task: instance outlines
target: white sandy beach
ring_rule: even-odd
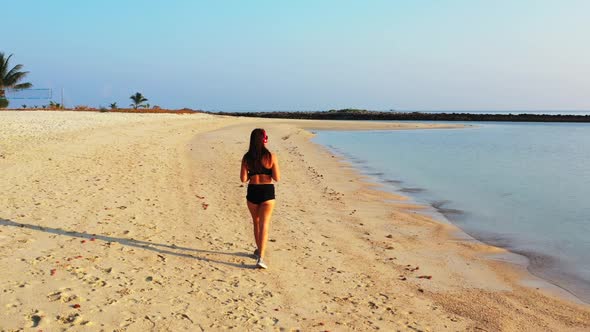
[[[0,330],[161,331],[271,330],[284,331],[373,331],[589,331],[590,307],[550,290],[523,286],[522,280],[531,278],[525,272],[506,263],[486,259],[484,255],[503,251],[476,242],[460,241],[451,236],[457,229],[430,219],[400,197],[382,192],[333,155],[310,141],[311,129],[406,129],[432,127],[436,125],[280,120],[223,117],[203,114],[189,115],[0,111]],[[277,185],[277,204],[271,226],[267,270],[254,269],[252,226],[245,202],[245,186],[239,182],[239,162],[248,145],[250,130],[263,126],[269,134],[269,148],[278,154],[284,179]]]

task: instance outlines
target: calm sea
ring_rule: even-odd
[[[364,173],[385,184],[389,190],[400,192],[421,203],[431,205],[444,217],[478,240],[504,248],[527,257],[531,272],[573,293],[585,302],[590,302],[590,124],[469,122],[474,127],[463,129],[346,132],[342,131],[318,131],[314,141],[347,158]]]

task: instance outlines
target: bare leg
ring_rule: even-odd
[[[260,234],[259,212],[259,205],[247,201],[247,205],[252,217],[253,222],[254,234],[255,242],[257,247],[260,253],[260,238],[259,234]]]
[[[270,200],[264,202],[259,205],[258,213],[259,225],[259,234],[258,238],[260,239],[259,252],[261,258],[265,257],[266,244],[268,239],[268,234],[270,223],[271,216],[275,205],[275,200]]]

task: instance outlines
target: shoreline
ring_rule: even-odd
[[[384,181],[402,182],[398,180],[380,179],[380,174],[363,172],[362,166],[363,162],[359,160],[350,160],[351,156],[346,156],[341,153],[319,143],[315,143],[331,153],[339,154],[345,163],[349,163],[361,174],[368,177],[366,184],[375,190],[398,195],[404,195],[409,204],[415,205],[416,210],[438,222],[455,227],[457,230],[451,230],[451,237],[458,240],[477,243],[507,251],[504,253],[492,254],[489,259],[506,263],[510,265],[515,265],[516,269],[524,273],[522,280],[523,285],[531,284],[531,288],[544,289],[551,294],[566,300],[590,306],[590,300],[583,298],[583,294],[576,294],[576,290],[569,289],[567,286],[560,284],[560,281],[569,281],[565,277],[544,272],[542,268],[533,264],[533,259],[543,254],[536,252],[519,252],[506,245],[496,244],[481,238],[476,234],[471,234],[457,225],[453,219],[454,213],[463,213],[463,211],[448,210],[442,207],[446,201],[426,202],[418,196],[423,190],[429,190],[425,188],[394,188]],[[441,206],[437,206],[439,202]]]
[[[400,179],[383,179],[383,174],[367,165],[365,161],[357,158],[345,152],[333,147],[314,142],[319,148],[336,155],[345,163],[367,178],[366,182],[367,186],[372,187],[376,190],[396,195],[403,195],[416,207],[417,211],[441,223],[457,228],[450,231],[450,237],[459,240],[478,243],[506,251],[502,254],[492,254],[490,259],[507,263],[523,274],[522,279],[523,285],[530,284],[530,288],[543,289],[553,296],[557,296],[565,300],[585,305],[590,305],[590,299],[587,294],[583,292],[583,283],[577,281],[575,276],[568,277],[562,274],[551,273],[551,269],[543,269],[544,262],[559,259],[551,256],[546,257],[540,252],[524,252],[516,250],[508,244],[495,243],[484,239],[475,232],[468,232],[456,223],[460,218],[456,214],[461,214],[465,211],[444,208],[447,201],[443,198],[437,201],[428,202],[424,196],[420,196],[423,191],[428,191],[428,188],[407,188],[400,185],[404,181]],[[541,263],[534,262],[544,256]],[[569,288],[567,282],[575,284]],[[472,126],[466,126],[462,129],[470,129]],[[347,129],[340,129],[344,131],[350,131]]]
[[[499,251],[481,244],[461,242],[447,237],[452,228],[424,216],[403,196],[379,191],[378,186],[309,139],[311,122],[241,119],[203,115],[188,116],[76,114],[53,113],[6,116],[0,124],[9,144],[2,146],[0,197],[0,287],[5,291],[0,299],[0,328],[9,329],[95,328],[100,329],[260,329],[343,330],[402,329],[427,330],[582,330],[590,328],[590,307],[558,299],[517,284],[504,263],[491,262],[474,253]],[[254,270],[251,220],[245,205],[245,187],[238,182],[238,165],[252,127],[266,127],[271,150],[278,152],[285,179],[277,184],[277,203],[269,236],[269,270]],[[370,127],[384,129],[415,128],[414,124],[370,123]],[[344,125],[357,128],[360,123],[349,123]]]
[[[453,227],[448,232],[447,236],[453,240],[475,242],[478,246],[489,247],[480,254],[494,264],[504,265],[515,272],[510,274],[520,275],[519,282],[524,286],[541,292],[549,296],[553,296],[563,300],[586,306],[590,305],[590,301],[585,300],[570,290],[551,279],[543,276],[542,272],[535,272],[532,268],[531,257],[523,253],[516,252],[502,246],[496,245],[477,238],[477,235],[471,235],[453,222],[452,218],[443,211],[444,209],[422,201],[414,195],[414,189],[419,193],[423,188],[407,188],[394,189],[388,184],[379,179],[380,174],[368,173],[361,168],[363,161],[354,159],[356,157],[346,155],[341,152],[320,143],[313,142],[310,137],[310,141],[327,154],[335,154],[343,167],[352,169],[362,177],[363,186],[370,190],[375,191],[379,196],[382,192],[387,195],[403,195],[394,199],[408,201],[404,208],[414,209],[418,212],[438,222]],[[350,128],[333,128],[327,129],[314,127],[313,129],[318,130],[350,131]],[[460,126],[440,127],[439,129],[460,128]],[[353,130],[369,130],[360,126]],[[311,135],[317,135],[310,127]],[[387,204],[388,199],[383,199],[383,203]],[[397,184],[399,180],[390,180]],[[464,128],[469,129],[470,125]],[[426,211],[430,209],[434,211]]]

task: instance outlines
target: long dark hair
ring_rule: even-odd
[[[267,136],[265,130],[260,128],[256,128],[251,132],[250,139],[249,149],[243,157],[242,162],[246,163],[249,171],[256,173],[261,173],[265,167],[263,164],[263,160],[267,161],[271,160],[271,153],[264,145],[267,139]]]

